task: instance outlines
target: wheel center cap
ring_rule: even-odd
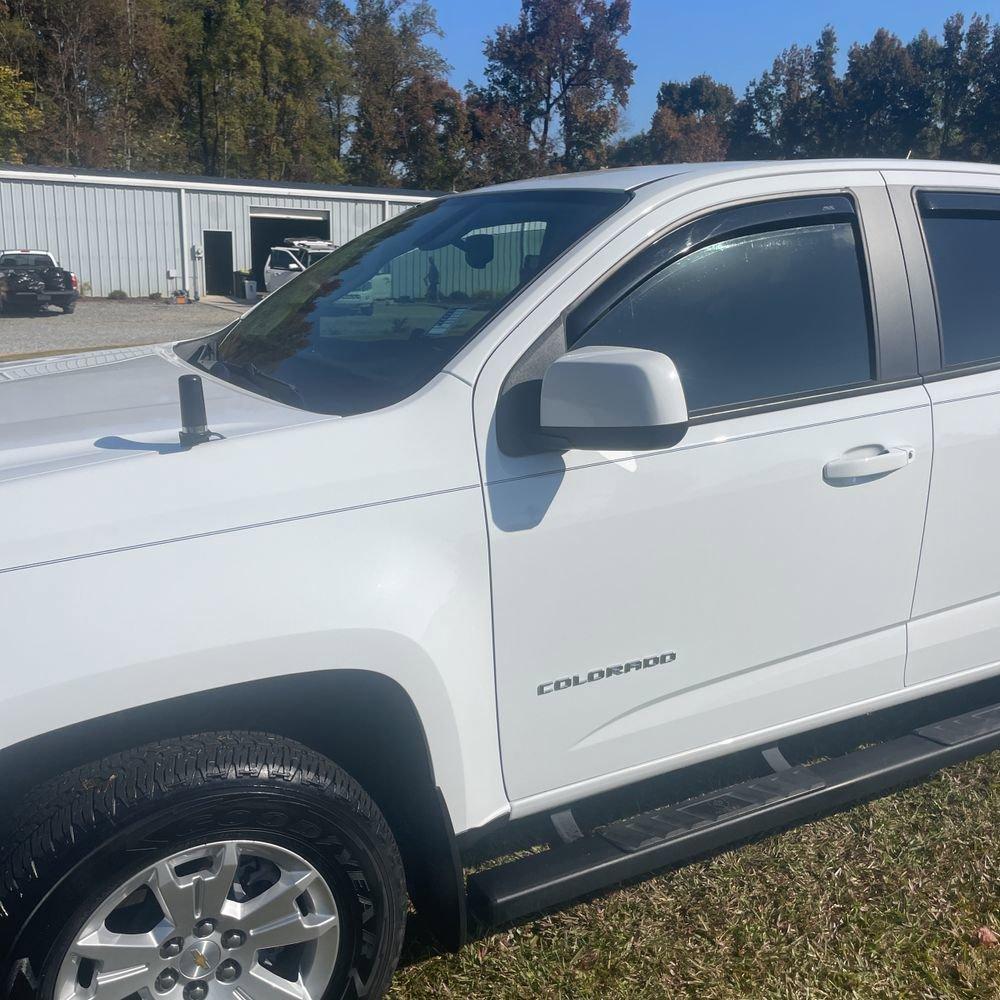
[[[206,940],[190,947],[182,954],[180,962],[180,970],[186,978],[195,980],[206,978],[214,972],[222,957],[222,950],[216,942]]]

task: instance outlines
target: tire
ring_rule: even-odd
[[[402,946],[407,903],[403,868],[393,835],[375,804],[349,775],[332,762],[297,743],[265,733],[219,732],[153,743],[75,769],[35,789],[24,801],[16,828],[0,854],[0,997],[45,999],[82,992],[96,1000],[130,995],[119,979],[102,992],[101,975],[127,968],[136,992],[174,1000],[195,996],[215,980],[239,986],[230,976],[295,978],[304,969],[311,978],[309,1000],[350,1000],[381,997],[387,989]],[[141,962],[118,949],[108,961],[93,959],[94,934],[153,934],[155,946]],[[273,935],[291,934],[292,946],[257,952],[261,941],[289,944]],[[152,976],[175,976],[173,988],[149,988]],[[248,980],[247,992],[256,998],[258,983]]]
[[[61,307],[64,314],[72,314],[75,310],[75,302],[69,302]]]

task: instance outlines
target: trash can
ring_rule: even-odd
[[[255,302],[257,298],[257,282],[254,280],[244,280],[244,297],[247,302]]]

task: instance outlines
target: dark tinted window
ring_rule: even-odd
[[[647,279],[598,320],[575,345],[624,345],[663,351],[673,359],[682,379],[690,410],[694,411],[866,382],[874,379],[872,340],[866,283],[853,222],[826,222],[740,235],[693,250]]]
[[[282,250],[272,250],[269,257],[268,266],[274,270],[289,270],[293,262],[298,263],[293,258],[291,254]]]
[[[26,268],[52,267],[52,261],[46,254],[13,253],[0,255],[0,267]]]
[[[625,204],[631,195],[618,191],[540,188],[447,197],[417,206],[337,249],[248,312],[219,343],[217,352],[204,351],[193,360],[216,375],[309,410],[345,415],[379,409],[404,399],[432,379],[499,309],[580,237]]]
[[[1000,214],[924,210],[923,223],[934,276],[941,329],[943,359],[945,366],[1000,358]]]

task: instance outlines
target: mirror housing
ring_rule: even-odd
[[[663,353],[638,348],[595,346],[572,351],[556,359],[547,369],[542,381],[540,407],[541,434],[546,438],[559,439],[561,448],[621,451],[645,450],[673,445],[684,436],[689,418],[683,386],[673,361]]]
[[[457,246],[463,251],[467,265],[474,269],[483,270],[493,261],[495,253],[495,244],[494,237],[489,234],[478,234],[465,237]]]

